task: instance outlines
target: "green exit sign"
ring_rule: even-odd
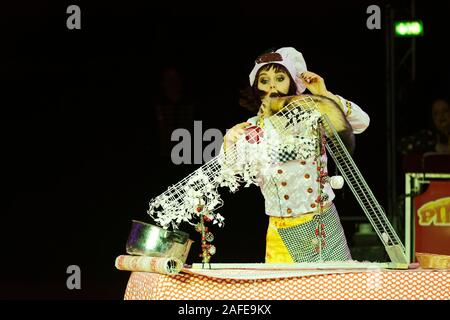
[[[415,21],[399,21],[395,22],[395,32],[396,36],[401,37],[409,37],[422,36],[423,34],[423,25],[422,21],[418,20],[413,20]]]

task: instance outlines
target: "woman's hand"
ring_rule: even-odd
[[[224,138],[224,148],[225,150],[236,143],[240,136],[245,133],[245,128],[252,125],[251,123],[247,122],[237,124],[227,131],[227,132]]]
[[[271,116],[273,113],[271,109],[271,99],[269,95],[267,95],[262,99],[260,108],[258,112],[257,116],[265,118]]]
[[[329,93],[327,89],[323,78],[318,75],[314,73],[309,71],[306,71],[302,73],[300,77],[307,89],[314,95],[320,95],[325,96]]]
[[[331,99],[337,103],[340,107],[342,109],[344,108],[343,107],[339,98],[327,90],[325,83],[323,78],[318,75],[314,73],[309,71],[306,71],[301,74],[300,78],[303,82],[307,89],[314,95],[319,95],[324,96]]]

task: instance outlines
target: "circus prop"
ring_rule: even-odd
[[[205,227],[206,221],[223,227],[225,218],[216,211],[224,204],[217,188],[226,186],[233,193],[243,184],[247,187],[252,184],[258,184],[260,175],[270,175],[274,164],[294,160],[317,159],[317,208],[321,211],[327,195],[321,191],[325,183],[331,182],[321,163],[321,157],[327,150],[382,242],[392,262],[406,263],[405,249],[385,214],[350,155],[354,148],[354,141],[352,129],[341,110],[334,101],[320,96],[303,95],[271,99],[270,106],[274,114],[264,120],[264,129],[258,126],[250,127],[234,145],[214,158],[179,182],[171,186],[163,193],[150,201],[148,213],[159,226],[178,230],[180,223],[185,222],[194,226],[202,235],[203,262],[208,262],[215,249],[211,244],[212,236]],[[320,253],[322,241],[318,241],[318,249]],[[320,238],[322,230],[316,230]]]

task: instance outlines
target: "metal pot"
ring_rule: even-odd
[[[126,250],[128,254],[133,255],[160,257],[174,257],[180,259],[184,263],[187,257],[191,245],[193,241],[189,239],[189,234],[178,230],[174,231],[166,230],[157,226],[139,221],[135,220],[132,220],[132,226],[126,246]]]

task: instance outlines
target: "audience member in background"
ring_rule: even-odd
[[[170,158],[172,147],[178,142],[172,142],[171,137],[173,130],[180,128],[184,128],[192,132],[194,120],[194,107],[187,95],[186,88],[183,76],[180,71],[175,67],[168,67],[162,70],[159,86],[159,94],[156,99],[155,106],[155,110],[157,121],[159,137],[159,156],[162,158]]]
[[[449,137],[450,133],[450,107],[448,101],[443,99],[435,99],[431,106],[431,113],[433,125],[433,129],[425,129],[403,138],[400,143],[401,153],[405,155],[410,154],[439,153],[450,153],[450,141]]]

